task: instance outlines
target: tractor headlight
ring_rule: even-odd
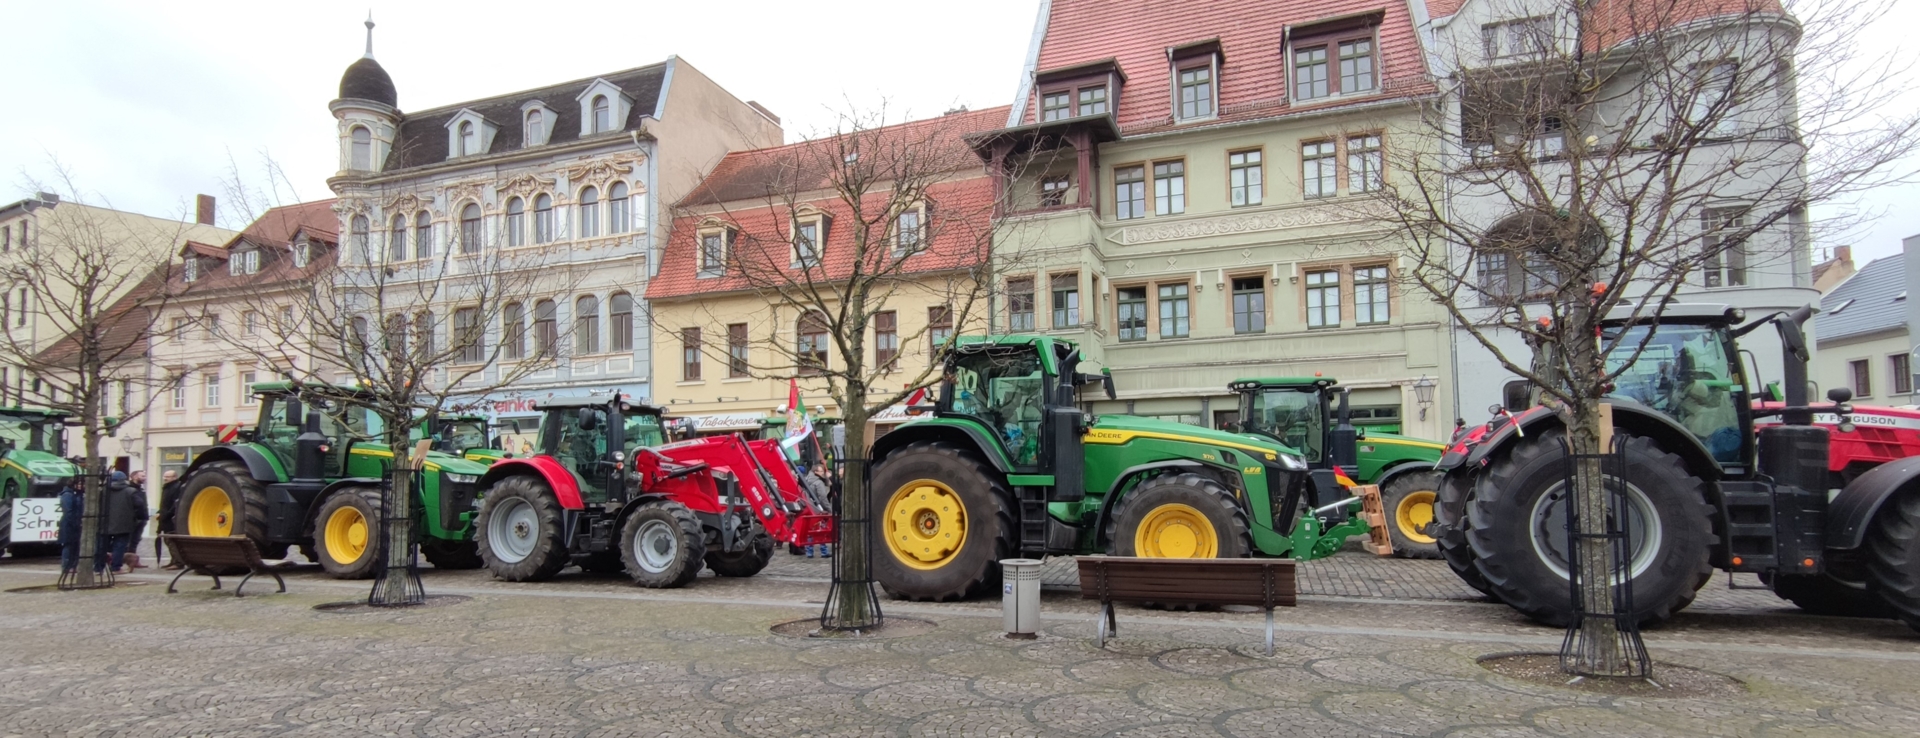
[[[456,484],[472,484],[476,483],[478,479],[478,475],[459,474],[455,473],[445,472],[444,477],[450,482]]]
[[[1279,463],[1286,469],[1290,471],[1303,471],[1307,469],[1308,465],[1301,457],[1290,454],[1282,453],[1278,455]]]

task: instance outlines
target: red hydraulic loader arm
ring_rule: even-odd
[[[784,462],[774,441],[754,441],[769,448],[754,447],[734,435],[728,434],[686,440],[651,448],[675,463],[689,465],[704,464],[710,468],[732,472],[743,495],[770,536],[778,543],[801,546],[834,543],[834,520],[830,512],[807,498],[791,470]],[[770,457],[775,463],[761,463]]]

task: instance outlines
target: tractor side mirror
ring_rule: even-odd
[[[1103,387],[1106,395],[1109,400],[1113,400],[1117,399],[1115,384],[1109,369],[1102,369],[1102,377]]]
[[[1828,390],[1827,395],[1828,399],[1836,404],[1847,403],[1852,399],[1853,395],[1852,391],[1848,388],[1844,387],[1837,387]]]
[[[590,431],[596,429],[598,425],[598,415],[593,408],[582,408],[578,411],[577,418],[577,426],[582,430]]]
[[[1812,315],[1814,311],[1813,305],[1805,305],[1800,308],[1782,315],[1774,320],[1786,353],[1794,359],[1803,363],[1810,360],[1810,354],[1807,347],[1803,325]]]

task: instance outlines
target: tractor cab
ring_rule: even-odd
[[[653,406],[602,396],[555,399],[537,406],[544,414],[539,433],[538,453],[553,458],[573,475],[580,486],[583,499],[588,502],[620,502],[628,496],[623,470],[637,449],[657,447],[666,444],[662,409]]]
[[[0,464],[0,500],[25,496],[54,497],[77,471],[65,458],[65,414],[46,410],[13,407],[0,409],[0,459],[7,463]]]
[[[1351,478],[1359,478],[1357,443],[1364,433],[1351,424],[1347,391],[1335,388],[1338,380],[1322,377],[1241,379],[1232,383],[1229,388],[1239,396],[1240,431],[1296,450],[1313,471],[1312,477],[1323,498],[1336,499],[1344,495],[1334,470]]]
[[[1752,431],[1751,403],[1735,337],[1769,320],[1744,329],[1736,326],[1744,317],[1739,309],[1716,305],[1674,305],[1661,315],[1658,323],[1629,324],[1625,319],[1611,319],[1602,325],[1603,343],[1615,346],[1606,358],[1609,372],[1618,372],[1612,397],[1633,401],[1672,419],[1693,435],[1722,467],[1750,467],[1755,441]]]
[[[433,450],[488,464],[504,456],[504,452],[496,447],[497,440],[492,433],[488,418],[481,415],[454,415],[431,418],[425,429],[433,441]]]
[[[1076,490],[1081,477],[1082,437],[1086,421],[1078,406],[1078,387],[1103,381],[1110,398],[1114,392],[1110,375],[1078,373],[1082,355],[1072,344],[1047,338],[1013,337],[962,337],[948,356],[936,413],[939,417],[969,419],[992,434],[1012,469],[1036,474],[1047,468],[1059,478],[1056,483],[1061,490]]]
[[[280,460],[285,469],[298,468],[299,442],[310,414],[318,420],[318,433],[327,440],[319,448],[319,478],[330,479],[345,476],[353,445],[357,442],[374,442],[382,436],[384,425],[380,417],[364,405],[300,391],[300,386],[292,382],[255,383],[252,389],[260,407],[258,420],[252,432],[252,441],[264,447]]]

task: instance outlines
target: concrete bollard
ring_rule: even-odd
[[[1036,638],[1040,619],[1040,569],[1043,562],[1036,559],[1009,559],[1000,561],[1003,581],[1003,616],[1005,629],[1010,638],[1029,639]]]

